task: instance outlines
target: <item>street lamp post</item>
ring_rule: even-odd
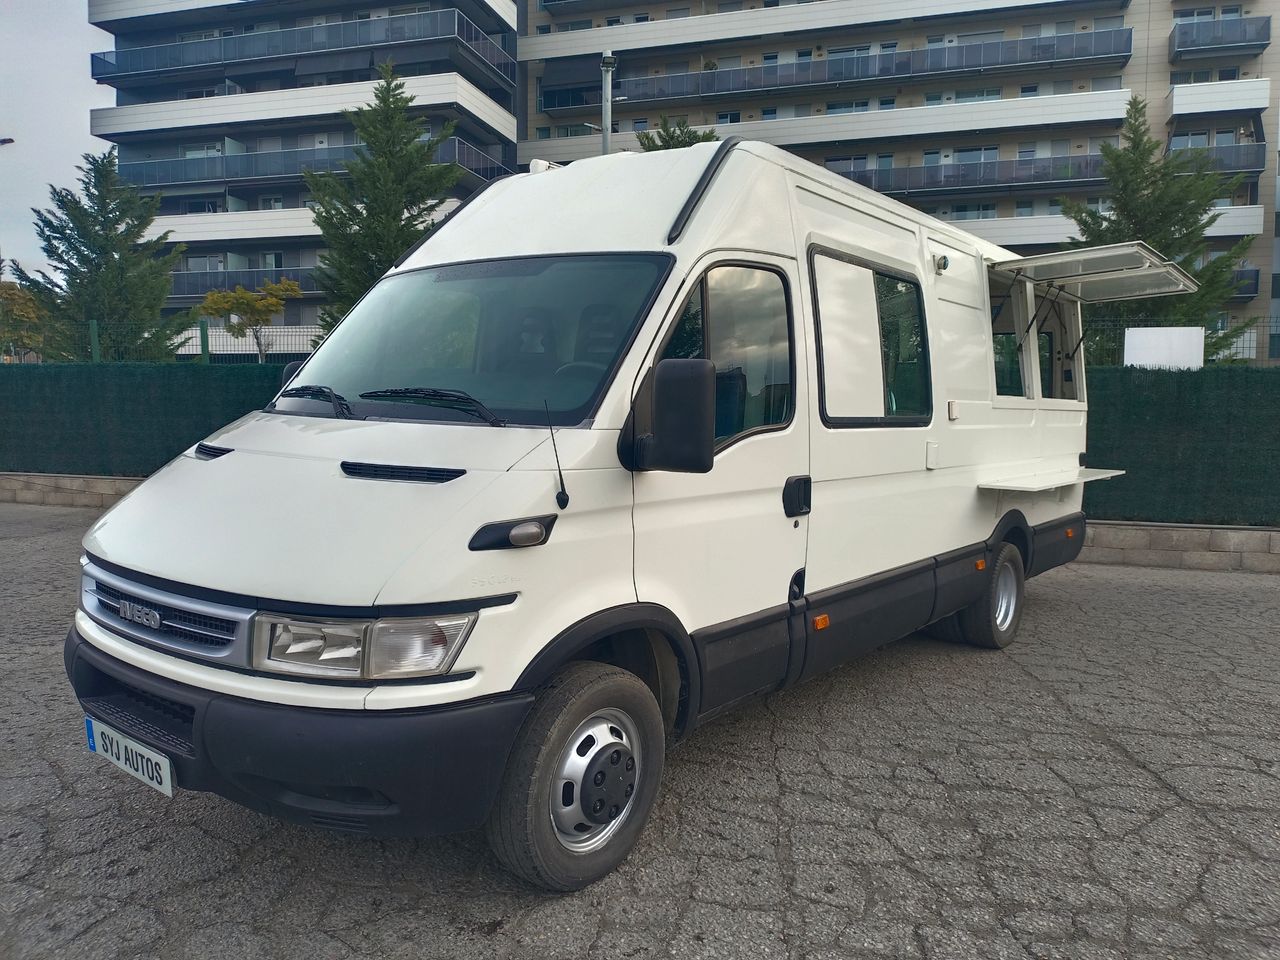
[[[601,61],[602,89],[602,155],[607,155],[610,151],[610,138],[612,123],[612,76],[617,64],[617,58],[613,56],[610,50],[604,50]]]

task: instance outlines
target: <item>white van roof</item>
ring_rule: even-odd
[[[1144,245],[1119,245],[1100,257],[1085,257],[1080,250],[1025,258],[770,144],[733,138],[675,150],[614,154],[583,159],[564,167],[534,162],[534,172],[501,177],[475,193],[395,266],[408,269],[435,264],[561,253],[678,251],[684,238],[706,239],[706,230],[684,230],[701,219],[715,223],[715,243],[790,254],[791,221],[785,193],[778,193],[782,170],[857,200],[858,206],[925,227],[930,235],[980,255],[993,268],[1028,277],[1056,296],[1091,301],[1194,291],[1195,281]]]

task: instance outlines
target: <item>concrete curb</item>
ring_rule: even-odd
[[[105,508],[111,506],[143,482],[141,478],[126,478],[48,474],[0,473],[0,502]]]
[[[1280,528],[1237,527],[1088,520],[1085,544],[1078,561],[1088,563],[1225,571],[1239,570],[1262,573],[1280,574]]]

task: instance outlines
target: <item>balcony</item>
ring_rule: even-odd
[[[113,33],[121,33],[121,27],[142,27],[146,29],[161,27],[186,27],[198,19],[202,22],[225,22],[227,15],[240,12],[232,9],[236,0],[88,0],[88,22]],[[515,30],[517,23],[515,0],[457,0],[456,5],[483,29],[493,33]],[[254,15],[248,4],[261,4],[263,0],[237,0],[243,4],[250,16]]]
[[[833,30],[866,29],[878,24],[900,23],[907,16],[921,22],[947,16],[1007,13],[1013,23],[1016,9],[1027,6],[1026,0],[917,0],[906,9],[900,0],[820,0],[814,2],[693,16],[672,20],[660,20],[611,26],[600,29],[564,31],[520,37],[516,58],[523,62],[600,53],[606,47],[617,53],[675,47],[693,48],[703,44],[742,39]],[[1047,18],[1054,18],[1056,10],[1079,7],[1079,0],[1047,0],[1037,5]],[[1124,0],[1100,0],[1099,7],[1124,8]],[[553,12],[572,12],[554,1],[547,8]]]
[[[240,285],[248,290],[256,290],[265,282],[278,283],[281,279],[288,278],[297,281],[304,294],[320,292],[315,282],[313,267],[295,267],[293,268],[193,271],[177,271],[171,274],[173,281],[170,297],[203,297],[209,290],[231,290]]]
[[[934,194],[950,194],[957,191],[999,191],[1019,187],[1073,187],[1103,180],[1101,155],[1091,155],[984,161],[980,162],[903,167],[888,169],[854,169],[848,164],[827,164],[830,170],[884,194],[923,196]]]
[[[1218,220],[1206,229],[1205,235],[1209,237],[1232,237],[1259,236],[1264,235],[1264,227],[1269,226],[1265,207],[1261,205],[1240,205],[1227,207],[1214,208],[1210,213],[1219,215]]]
[[[1079,230],[1073,220],[1061,215],[1028,216],[949,221],[953,226],[1004,247],[1015,247],[1059,245],[1070,239],[1079,238]]]
[[[224,243],[245,240],[276,239],[293,239],[319,237],[320,232],[308,207],[272,210],[244,211],[157,216],[144,236],[147,240],[169,232],[168,241],[172,243]],[[437,209],[435,216],[437,223],[460,204],[458,200],[449,198]]]
[[[1231,299],[1235,301],[1248,301],[1257,297],[1260,291],[1260,268],[1246,268],[1234,271],[1233,278],[1236,284],[1236,290]]]
[[[1182,23],[1175,24],[1169,38],[1169,60],[1174,63],[1189,60],[1227,56],[1255,56],[1261,53],[1270,45],[1270,16],[1253,17]]]
[[[511,57],[459,11],[449,10],[256,33],[154,46],[120,49],[91,55],[91,73],[95,80],[103,81],[192,68],[284,59],[283,67],[293,72],[295,58],[309,55],[351,52],[348,58],[338,57],[331,70],[370,69],[373,49],[414,42],[450,40],[458,42],[478,62],[511,87],[515,82],[515,64]]]
[[[747,94],[849,86],[870,82],[981,73],[985,74],[1025,68],[1051,68],[1058,65],[1098,62],[1126,63],[1132,54],[1132,30],[1127,28],[1072,35],[958,45],[874,55],[840,56],[808,62],[623,79],[614,83],[614,97],[635,105],[686,100],[705,100]],[[601,106],[600,84],[586,89],[544,90],[538,108],[554,117]]]
[[[1270,80],[1266,78],[1173,85],[1169,93],[1171,119],[1180,116],[1220,113],[1264,112],[1270,104]]]
[[[1178,148],[1177,153],[1192,151],[1207,154],[1215,170],[1224,173],[1262,173],[1265,169],[1268,150],[1268,143],[1242,143],[1238,144],[1198,148]]]
[[[112,140],[132,135],[153,135],[158,131],[181,131],[265,122],[277,128],[284,120],[308,118],[341,118],[346,110],[362,108],[373,98],[375,82],[355,82],[327,86],[284,89],[189,100],[177,100],[98,108],[91,110],[90,133]],[[404,77],[406,92],[415,98],[415,107],[458,119],[461,131],[473,125],[480,133],[514,141],[516,130],[515,117],[469,80],[455,73]]]
[[[715,127],[721,137],[735,135],[786,147],[806,145],[938,136],[947,133],[968,133],[978,129],[988,132],[1088,123],[1118,125],[1123,119],[1130,93],[1128,89],[1103,91],[853,113],[817,114],[805,117],[752,121]],[[523,163],[535,158],[564,163],[601,153],[600,135],[596,134],[519,142],[519,163]],[[621,133],[610,139],[613,150],[637,150],[635,134]]]
[[[123,179],[140,187],[153,187],[206,182],[225,183],[240,181],[286,181],[300,179],[305,169],[317,172],[342,172],[357,149],[354,145],[267,152],[228,154],[206,157],[167,159],[119,163],[119,172]],[[455,163],[482,183],[511,172],[499,162],[465,141],[455,137],[442,143],[436,155],[437,163]]]

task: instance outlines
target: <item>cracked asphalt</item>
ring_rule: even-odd
[[[60,649],[74,603],[78,542],[92,511],[0,504],[0,958],[460,958],[932,958],[1280,958],[1280,577],[1077,565],[1032,581],[1020,640],[1004,652],[979,651],[912,637],[807,685],[774,695],[698,732],[670,755],[662,800],[639,846],[617,874],[574,896],[533,891],[500,871],[479,834],[395,843],[285,826],[211,796],[181,791],[170,802],[86,752],[81,717],[63,674]]]

